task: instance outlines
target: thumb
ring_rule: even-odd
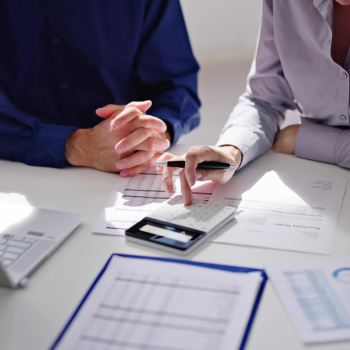
[[[115,112],[125,107],[122,105],[115,105],[111,104],[104,107],[97,109],[95,112],[98,116],[105,119],[109,117],[109,116]]]
[[[144,113],[152,106],[152,101],[148,100],[144,101],[138,102],[132,102],[126,105],[125,108],[131,107],[135,107],[137,108]]]

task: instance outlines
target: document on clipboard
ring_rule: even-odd
[[[266,281],[266,276],[263,270],[191,262],[182,260],[126,256],[120,256],[114,254],[99,275],[69,322],[50,350],[75,350],[120,349],[185,350],[226,349],[243,349]]]

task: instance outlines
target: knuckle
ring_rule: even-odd
[[[192,152],[188,152],[185,157],[185,161],[187,162],[188,161],[194,161],[197,157],[197,155],[196,154]]]
[[[141,114],[141,113],[138,108],[137,108],[133,106],[129,108],[129,111],[134,114]]]
[[[206,152],[208,152],[212,151],[212,148],[208,146],[203,146],[201,149]]]
[[[189,152],[193,152],[197,150],[199,150],[197,149],[199,148],[194,146],[190,148],[189,151]]]

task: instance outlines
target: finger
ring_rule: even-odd
[[[144,113],[152,106],[152,101],[148,100],[144,101],[135,101],[131,102],[125,106],[125,108],[134,107],[138,108],[140,110]]]
[[[118,154],[121,154],[142,143],[150,137],[152,133],[152,130],[143,128],[140,128],[135,131],[120,141],[116,144],[115,149]]]
[[[227,169],[219,169],[203,170],[205,169],[196,170],[196,179],[199,181],[212,181],[218,184],[221,184],[227,182],[232,176],[234,172],[234,168],[231,168]]]
[[[156,152],[163,152],[170,147],[170,141],[166,139],[162,139],[154,138],[150,137],[143,142],[134,147],[134,149],[139,150],[151,151]]]
[[[185,159],[185,154],[181,156],[177,156],[173,155],[170,153],[167,152],[163,154],[162,155],[158,160],[159,161],[169,161],[167,160],[176,161],[180,160],[184,161]],[[163,172],[163,169],[167,169],[169,167],[158,166],[160,173]]]
[[[104,107],[100,108],[95,111],[98,116],[102,118],[107,118],[113,114],[114,112],[118,112],[118,114],[122,111],[125,106],[123,105],[115,105],[111,104]]]
[[[133,176],[137,175],[147,170],[153,166],[158,158],[159,158],[159,154],[155,154],[153,157],[146,162],[138,165],[134,167],[130,168],[129,168],[126,170],[121,171],[120,174],[122,177],[126,177]],[[139,153],[141,152],[136,152]]]
[[[140,151],[141,152],[136,152],[125,158],[124,158],[117,162],[117,168],[120,170],[128,169],[147,162],[148,161],[156,154],[154,152]]]
[[[157,160],[158,161],[166,161],[173,158],[175,156],[170,153],[166,152],[162,154]],[[158,174],[163,173],[164,167],[162,166],[157,165],[157,172]]]
[[[191,188],[189,184],[185,175],[184,169],[180,169],[179,172],[180,181],[181,185],[181,191],[183,198],[184,205],[187,206],[191,204],[192,202],[192,193]]]
[[[164,187],[167,193],[167,194],[171,195],[174,191],[173,178],[173,174],[176,169],[177,171],[177,168],[169,167],[165,167],[161,166],[161,171],[159,172],[163,172],[163,177],[162,179]],[[171,154],[169,153],[165,153],[156,161],[165,161],[173,159],[175,157]]]
[[[121,128],[126,124],[130,122],[134,119],[144,114],[141,110],[135,107],[128,107],[130,108],[125,108],[122,112],[118,113],[114,113],[110,116],[115,119],[111,122],[111,127],[113,130],[117,130]]]
[[[118,124],[118,129],[127,128],[125,131],[133,131],[139,128],[146,128],[158,131],[159,132],[165,132],[167,128],[166,124],[160,119],[149,115],[137,114],[133,112],[129,112],[132,114],[126,114],[125,110],[117,116],[115,120]],[[132,109],[136,107],[131,107]]]
[[[198,164],[206,160],[217,160],[218,157],[215,153],[211,147],[205,146],[198,149],[194,149],[189,151],[186,155],[185,162],[185,175],[187,179],[190,186],[194,185],[196,181],[196,168]]]

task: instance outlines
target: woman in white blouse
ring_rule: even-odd
[[[217,183],[224,183],[231,178],[235,170],[268,151],[292,154],[300,157],[327,162],[350,168],[350,111],[349,102],[350,92],[349,85],[350,63],[350,0],[263,0],[262,20],[258,44],[254,60],[249,75],[245,94],[241,96],[237,105],[231,114],[214,149],[209,147],[193,148],[181,158],[186,160],[186,169],[180,170],[181,188],[185,204],[190,204],[192,200],[191,186],[198,180],[211,180]],[[219,171],[196,170],[197,164],[204,161],[216,161],[236,164],[235,168]],[[280,131],[280,126],[284,119],[284,113],[289,109],[298,110],[302,119],[302,125],[292,125]],[[173,189],[172,178],[173,168],[163,168],[163,180],[169,194]],[[159,160],[168,160],[174,157],[165,153]]]

